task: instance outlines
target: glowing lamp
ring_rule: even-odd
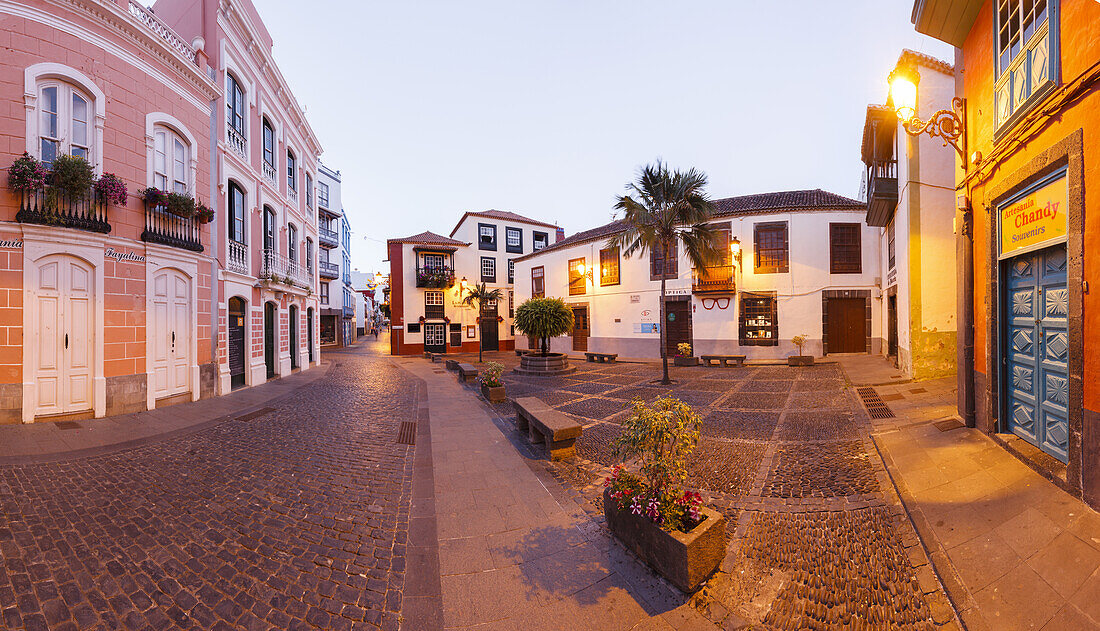
[[[585,275],[586,269],[586,267],[584,263],[580,263],[577,267],[577,270],[581,276]]]
[[[898,66],[889,76],[889,104],[895,111],[899,119],[904,122],[908,121],[916,116],[917,106],[917,88],[919,81],[919,73],[912,66]]]

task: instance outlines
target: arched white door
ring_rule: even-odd
[[[153,276],[153,308],[151,325],[148,334],[152,336],[153,355],[152,360],[154,397],[158,399],[190,391],[192,332],[191,319],[192,305],[191,279],[176,269],[163,269]]]
[[[57,255],[41,259],[35,263],[35,295],[38,330],[34,343],[37,355],[36,380],[37,404],[36,415],[60,414],[93,409],[93,369],[94,355],[93,340],[95,309],[94,271],[92,266],[81,260],[67,255]]]

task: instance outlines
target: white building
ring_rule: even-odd
[[[320,342],[324,345],[346,346],[355,340],[354,308],[355,304],[351,280],[350,259],[351,232],[347,217],[342,207],[340,171],[335,171],[321,164],[318,170],[318,200],[319,218],[318,222],[319,254],[319,296],[321,308],[320,325]]]
[[[919,379],[955,375],[957,362],[955,202],[955,151],[940,140],[927,135],[912,136],[905,132],[892,108],[869,104],[863,133],[862,158],[866,166],[867,204],[866,223],[879,228],[884,305],[881,315],[885,341],[882,350],[908,378]],[[900,57],[897,66],[915,65],[921,74],[918,111],[928,114],[952,99],[955,85],[952,65],[906,49]]]
[[[351,274],[351,283],[355,305],[355,325],[358,335],[368,335],[371,325],[380,323],[380,311],[376,293],[381,279],[381,275],[353,270]]]
[[[802,334],[808,337],[807,354],[880,352],[881,338],[879,311],[881,306],[879,231],[863,224],[866,204],[818,189],[752,195],[716,200],[713,223],[730,245],[728,259],[701,272],[691,270],[687,257],[676,251],[666,263],[648,254],[627,259],[606,245],[609,238],[623,229],[618,221],[573,235],[545,249],[515,259],[515,304],[534,296],[561,297],[575,310],[574,334],[552,340],[553,352],[585,351],[614,353],[631,358],[660,357],[659,297],[662,266],[667,272],[669,355],[675,355],[678,342],[691,343],[695,354],[745,354],[750,359],[776,359],[798,353],[790,338]]]
[[[486,350],[509,350],[514,348],[512,321],[514,310],[513,281],[513,263],[519,257],[547,247],[563,235],[556,226],[506,211],[466,212],[447,238],[431,232],[386,241],[391,271],[391,354],[418,354],[426,349],[435,352],[476,352],[480,340]],[[504,290],[505,303],[483,305],[480,315],[462,303],[465,289],[481,283]]]

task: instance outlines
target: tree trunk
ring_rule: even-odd
[[[666,302],[665,298],[666,286],[666,277],[667,257],[662,253],[663,258],[661,265],[661,284],[659,312],[659,317],[660,347],[663,366],[663,375],[661,383],[666,386],[671,383],[669,375],[667,351],[666,310]]]

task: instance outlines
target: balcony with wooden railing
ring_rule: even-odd
[[[736,290],[735,270],[736,266],[730,264],[724,265],[709,266],[701,269],[694,269],[692,275],[692,292],[696,294],[733,294]]]
[[[340,277],[340,270],[338,264],[325,261],[319,261],[319,274],[321,278],[330,279],[336,279]]]
[[[201,232],[201,224],[196,217],[182,217],[169,212],[165,206],[145,204],[145,228],[141,236],[142,241],[199,252],[204,250],[200,240]]]
[[[318,242],[322,247],[331,248],[336,248],[339,244],[339,238],[336,231],[323,227],[318,226]]]
[[[871,162],[867,167],[867,208],[866,223],[871,226],[883,227],[887,226],[892,218],[897,206],[899,195],[896,160],[877,160]]]
[[[71,228],[100,233],[108,233],[112,230],[106,216],[107,200],[92,188],[76,194],[64,190],[58,187],[49,186],[35,191],[26,191],[21,194],[20,207],[15,219],[19,222]]]

